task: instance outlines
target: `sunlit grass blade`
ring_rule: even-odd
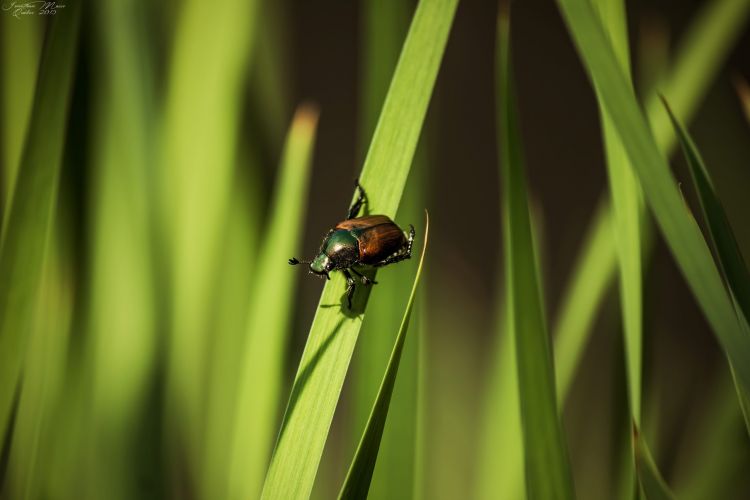
[[[664,480],[653,459],[646,443],[635,424],[633,430],[633,442],[637,472],[640,484],[645,496],[649,500],[674,500],[675,497]]]
[[[640,426],[642,315],[642,301],[641,230],[640,226],[641,210],[640,190],[625,152],[606,109],[600,103],[600,108],[605,146],[609,182],[614,216],[612,228],[617,249],[619,269],[620,296],[622,315],[629,402],[633,420]],[[626,75],[630,75],[630,66],[624,0],[597,0],[596,4],[621,68]]]
[[[524,475],[524,456],[518,387],[518,375],[512,313],[512,307],[507,303],[500,306],[501,312],[497,321],[497,344],[492,363],[492,372],[488,385],[482,424],[482,441],[479,445],[479,460],[476,498],[489,500],[497,498],[526,498]],[[508,295],[505,301],[509,301],[513,298]]]
[[[163,151],[162,164],[159,171],[160,235],[163,239],[164,274],[169,280],[169,319],[170,335],[167,353],[166,419],[170,442],[184,449],[188,471],[198,472],[202,459],[201,448],[205,411],[205,397],[210,324],[216,277],[221,265],[219,242],[227,216],[236,157],[247,72],[251,64],[255,35],[258,0],[222,0],[218,2],[188,0],[177,5],[175,34],[166,78],[165,101],[162,133]]]
[[[384,376],[365,429],[338,498],[345,499],[367,498],[387,417],[392,394],[398,372],[401,355],[403,349],[416,292],[423,266],[428,241],[429,229],[429,219],[426,212],[422,251],[410,294],[393,349]]]
[[[0,18],[0,64],[3,74],[0,105],[1,114],[0,121],[0,144],[2,148],[2,157],[0,157],[0,187],[0,211],[3,215],[0,225],[0,235],[4,228],[19,164],[33,101],[43,32],[41,20],[38,16],[26,16],[22,19],[18,19],[4,11]]]
[[[282,159],[271,215],[257,261],[250,300],[247,330],[244,347],[241,351],[237,399],[230,446],[229,479],[229,498],[251,498],[259,495],[275,434],[282,382],[282,367],[290,326],[294,287],[298,275],[289,268],[287,259],[298,250],[304,218],[318,114],[316,109],[303,105],[298,110],[291,125]]]
[[[587,0],[558,0],[561,10],[591,78],[595,82],[605,109],[610,113],[613,123],[639,179],[646,198],[662,233],[693,293],[733,365],[737,370],[740,381],[746,387],[750,387],[750,338],[741,330],[729,298],[699,228],[686,209],[677,185],[640,109],[632,89],[617,61],[616,56],[593,9]]]
[[[5,436],[26,347],[27,337],[33,322],[57,193],[77,45],[80,5],[76,0],[70,3],[64,16],[55,16],[47,34],[27,137],[32,138],[25,143],[10,212],[0,252],[0,435]]]
[[[413,279],[408,273],[388,271],[386,280],[381,278],[376,294],[370,297],[368,305],[368,318],[359,337],[352,361],[349,415],[346,420],[350,428],[345,430],[346,441],[342,454],[345,460],[354,454],[368,419],[393,347]],[[363,32],[360,62],[361,83],[358,155],[364,156],[375,128],[401,49],[414,4],[400,0],[367,0],[364,4],[359,21]],[[369,500],[387,499],[411,490],[414,477],[414,437],[416,421],[416,399],[414,395],[417,373],[417,341],[413,333],[405,344],[399,367],[399,374],[389,408],[389,415],[380,446],[377,464],[368,495]],[[422,140],[416,151],[407,183],[397,214],[398,221],[415,223],[421,220],[424,206],[425,166],[424,161],[428,131],[424,131]],[[419,327],[417,305],[411,327],[413,332]],[[333,491],[340,490],[341,480],[336,480],[332,487]],[[327,460],[331,454],[325,451],[322,459]]]
[[[510,314],[512,318],[511,329],[516,345],[519,395],[523,435],[527,494],[532,498],[574,498],[573,484],[556,398],[552,353],[542,303],[532,235],[521,148],[521,142],[512,80],[509,17],[507,11],[501,11],[498,23],[498,83],[500,90],[499,122],[503,187],[505,268]]]
[[[353,310],[349,311],[342,300],[346,282],[340,273],[335,273],[330,282],[326,283],[297,373],[263,490],[264,498],[307,498],[310,493],[334,412],[360,328],[369,289],[360,288],[353,302]],[[395,216],[409,171],[457,5],[457,0],[422,0],[416,10],[359,180],[368,191],[370,212]]]

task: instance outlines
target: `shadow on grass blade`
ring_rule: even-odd
[[[379,390],[364,432],[338,498],[345,500],[361,499],[367,497],[388,413],[391,397],[398,372],[399,364],[418,284],[422,271],[429,235],[429,216],[425,210],[425,225],[423,245],[419,263],[411,291],[395,343]]]

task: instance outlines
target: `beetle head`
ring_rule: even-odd
[[[327,279],[330,279],[329,274],[333,267],[333,263],[331,259],[323,251],[320,254],[316,256],[310,264],[310,271],[313,273],[326,276]]]

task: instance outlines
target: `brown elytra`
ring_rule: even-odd
[[[389,217],[382,215],[372,215],[346,220],[336,225],[335,229],[352,231],[358,240],[359,244],[359,259],[362,264],[371,265],[381,262],[385,258],[396,253],[401,250],[407,241],[403,232]]]

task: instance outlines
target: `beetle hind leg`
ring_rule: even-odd
[[[362,187],[357,179],[355,182],[355,186],[358,192],[358,196],[356,200],[350,208],[347,216],[347,220],[349,220],[357,217],[357,215],[364,204],[368,203],[367,195],[365,191]]]
[[[407,241],[400,251],[394,254],[375,264],[374,263],[374,267],[382,267],[391,264],[399,262],[405,260],[410,259],[412,254],[412,248],[415,235],[414,227],[411,224],[409,234]]]

